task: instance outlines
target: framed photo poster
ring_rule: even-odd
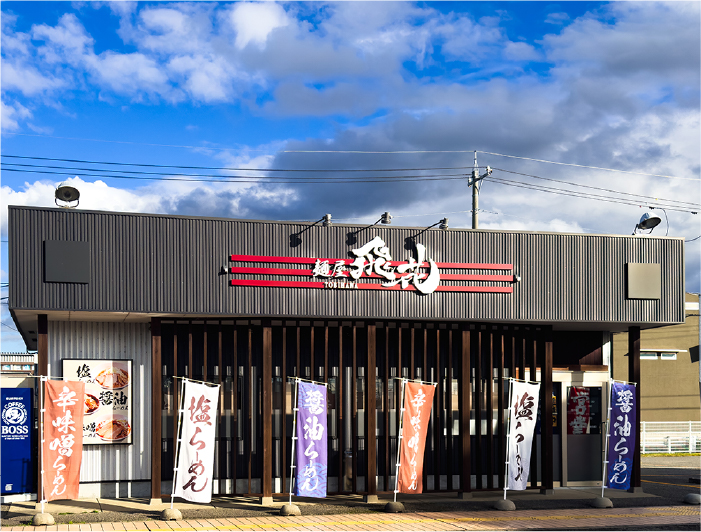
[[[63,359],[63,379],[71,381],[81,381],[85,383],[85,394],[83,432],[83,445],[105,444],[132,444],[132,386],[133,380],[131,360],[107,360]]]

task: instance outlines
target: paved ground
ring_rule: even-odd
[[[380,497],[380,504],[366,504],[357,496],[331,497],[320,503],[316,500],[294,500],[304,515],[296,518],[282,518],[278,516],[279,507],[287,501],[277,498],[273,507],[263,507],[251,499],[222,497],[214,499],[211,505],[176,504],[185,521],[159,522],[160,511],[170,505],[150,506],[145,499],[83,499],[76,501],[57,501],[47,505],[47,511],[56,518],[57,527],[41,527],[37,530],[166,530],[455,530],[616,530],[701,530],[699,506],[683,505],[685,494],[699,491],[699,485],[690,483],[690,477],[699,477],[701,457],[690,457],[643,457],[643,493],[631,493],[605,490],[614,503],[614,509],[598,510],[591,508],[591,501],[601,494],[601,488],[557,489],[552,497],[541,495],[538,491],[510,492],[509,497],[516,505],[516,512],[497,512],[492,507],[502,492],[475,492],[470,500],[459,500],[455,494],[430,494],[400,497],[406,508],[405,514],[385,514],[382,509],[390,497]],[[34,503],[15,503],[2,506],[2,530],[35,530],[27,525],[37,510]]]

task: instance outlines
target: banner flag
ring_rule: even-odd
[[[49,501],[63,499],[78,499],[83,440],[83,423],[85,395],[85,384],[82,382],[46,380],[45,387],[44,442],[42,447],[43,457],[43,473],[44,500]]]
[[[590,418],[590,395],[589,388],[585,387],[579,387],[571,386],[569,393],[567,419],[567,433],[572,435],[587,434],[587,430],[589,426]]]
[[[192,502],[205,503],[210,503],[212,490],[216,419],[219,396],[219,385],[210,386],[185,380],[183,405],[181,438],[178,459],[176,483],[174,495]]]
[[[509,490],[525,490],[529,473],[531,450],[538,408],[540,383],[533,384],[515,381],[511,381],[512,391],[512,403],[510,407],[510,427],[508,457],[508,481],[507,486]]]
[[[636,386],[628,384],[612,382],[611,409],[609,428],[609,443],[607,476],[608,482],[607,487],[617,489],[626,490],[630,489],[630,480],[633,464],[633,458],[636,442]]]
[[[297,441],[296,458],[297,467],[295,488],[294,492],[295,496],[322,498],[326,497],[327,489],[327,444],[328,440],[327,429],[327,391],[326,386],[299,381],[298,386],[298,396],[296,432]]]
[[[400,452],[400,463],[397,482],[397,490],[401,493],[423,493],[422,481],[423,461],[426,437],[433,401],[435,386],[431,384],[422,384],[411,382],[406,382],[404,396],[404,413],[402,419],[402,436]]]

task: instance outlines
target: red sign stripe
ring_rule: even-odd
[[[312,270],[302,269],[270,268],[238,267],[230,267],[230,273],[237,274],[283,275],[294,276],[312,276]],[[441,274],[441,280],[479,281],[504,282],[514,282],[513,275],[489,275],[467,274]],[[384,278],[374,272],[369,275],[365,272],[362,277],[380,278]],[[341,271],[340,276],[348,278],[350,273]],[[318,277],[319,280],[326,280],[327,278]]]
[[[327,261],[332,265],[341,260],[345,265],[350,265],[354,259],[315,258],[297,257],[264,256],[252,255],[237,255],[233,254],[229,257],[231,261],[246,262],[259,262],[274,263],[297,264],[315,264],[316,260]],[[483,263],[437,263],[438,267],[444,269],[479,269],[502,270],[512,270],[513,264]],[[398,266],[408,263],[405,261],[389,261],[390,266]],[[423,267],[428,267],[428,263],[423,263]]]
[[[242,280],[239,279],[230,281],[231,286],[273,287],[284,288],[325,288],[324,282],[312,281],[277,281],[255,280]],[[503,293],[512,293],[514,289],[510,286],[465,286],[441,285],[436,288],[436,291],[457,292]],[[389,288],[377,283],[357,283],[357,289],[388,290],[403,290],[399,284]],[[405,290],[410,291],[415,291],[416,289],[413,285],[409,285]]]

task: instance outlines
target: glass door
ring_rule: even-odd
[[[562,391],[560,399],[562,426],[561,434],[562,486],[601,486],[602,480],[608,389],[608,372],[589,372],[573,371],[554,374],[554,379],[561,382]]]

